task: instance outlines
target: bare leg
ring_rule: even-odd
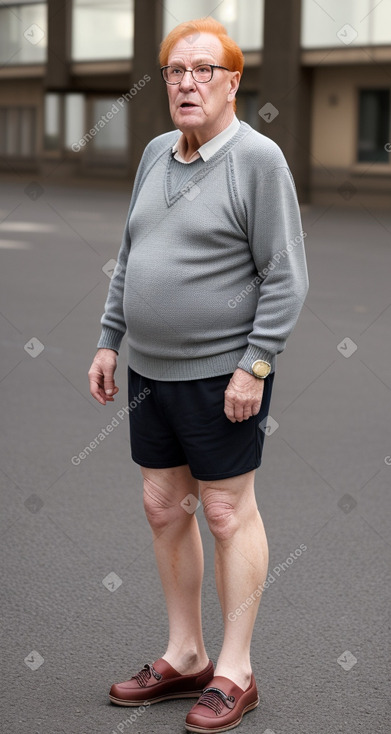
[[[189,674],[201,671],[209,663],[203,642],[201,616],[201,590],[204,566],[202,543],[196,516],[182,507],[181,502],[187,495],[191,494],[198,499],[199,490],[198,481],[192,477],[189,467],[185,465],[168,469],[155,469],[140,467],[144,480],[144,505],[147,517],[153,533],[155,555],[166,602],[169,621],[169,640],[167,649],[162,657],[180,673]]]
[[[250,682],[251,671],[250,652],[251,640],[263,583],[267,577],[268,557],[268,547],[264,526],[257,507],[254,491],[254,471],[228,479],[209,482],[200,482],[201,496],[209,526],[215,538],[215,562],[216,584],[224,620],[224,636],[223,645],[217,663],[215,674],[228,677],[243,689],[247,688]],[[242,603],[247,605],[240,611]],[[237,608],[241,613],[237,614]]]

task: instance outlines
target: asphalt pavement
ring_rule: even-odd
[[[165,605],[154,557],[151,533],[143,512],[141,472],[130,456],[126,411],[126,348],[120,353],[116,402],[100,407],[89,394],[87,372],[95,352],[110,275],[118,251],[129,202],[130,186],[70,187],[25,180],[0,183],[1,315],[1,520],[3,649],[1,718],[5,732],[24,734],[184,733],[184,719],[194,700],[164,702],[137,712],[111,704],[107,695],[112,682],[124,680],[164,653],[167,636]],[[270,547],[269,584],[262,597],[252,644],[252,663],[261,698],[259,707],[245,716],[238,731],[266,734],[389,733],[390,531],[391,435],[391,343],[390,332],[391,212],[344,201],[342,206],[303,206],[310,289],[297,325],[278,360],[262,463],[256,474],[256,492]],[[206,555],[203,594],[204,637],[209,656],[216,662],[222,639],[222,620],[214,582],[213,541],[200,506],[197,510]]]

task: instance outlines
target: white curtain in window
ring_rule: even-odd
[[[65,147],[69,149],[72,145],[80,140],[86,131],[85,128],[85,99],[83,94],[72,93],[65,95]]]
[[[116,103],[116,99],[112,98],[101,98],[93,101],[92,108],[93,119],[91,124],[95,125],[100,121],[106,122],[103,127],[98,126],[98,131],[91,141],[94,152],[121,152],[126,151],[127,145],[127,137],[128,105],[122,107]],[[107,117],[107,112],[111,112],[111,116]]]
[[[389,44],[391,40],[391,0],[337,0],[302,0],[302,25],[301,36],[303,48],[357,46],[377,44]]]
[[[18,5],[6,7],[0,7],[0,63],[7,66],[16,64],[39,63],[45,62],[47,53],[47,12],[46,3],[39,3],[32,5]]]
[[[190,0],[186,2],[182,0],[164,0],[164,36],[177,25],[182,22],[210,15],[225,26],[229,35],[233,38],[244,51],[261,48],[263,40],[263,26],[264,0],[224,0],[218,4],[215,0]]]
[[[77,61],[88,60],[96,60],[130,58],[133,53],[133,0],[73,0],[72,45],[72,58]]]

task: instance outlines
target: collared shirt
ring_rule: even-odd
[[[240,127],[240,123],[237,117],[235,115],[232,122],[221,132],[201,146],[195,153],[189,161],[183,159],[178,150],[180,137],[172,149],[175,159],[182,163],[188,164],[200,157],[205,161],[209,160],[237,131]]]

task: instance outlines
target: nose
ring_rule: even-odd
[[[189,91],[196,88],[195,86],[195,82],[191,73],[190,70],[186,69],[184,74],[179,85],[179,88],[184,91]]]

